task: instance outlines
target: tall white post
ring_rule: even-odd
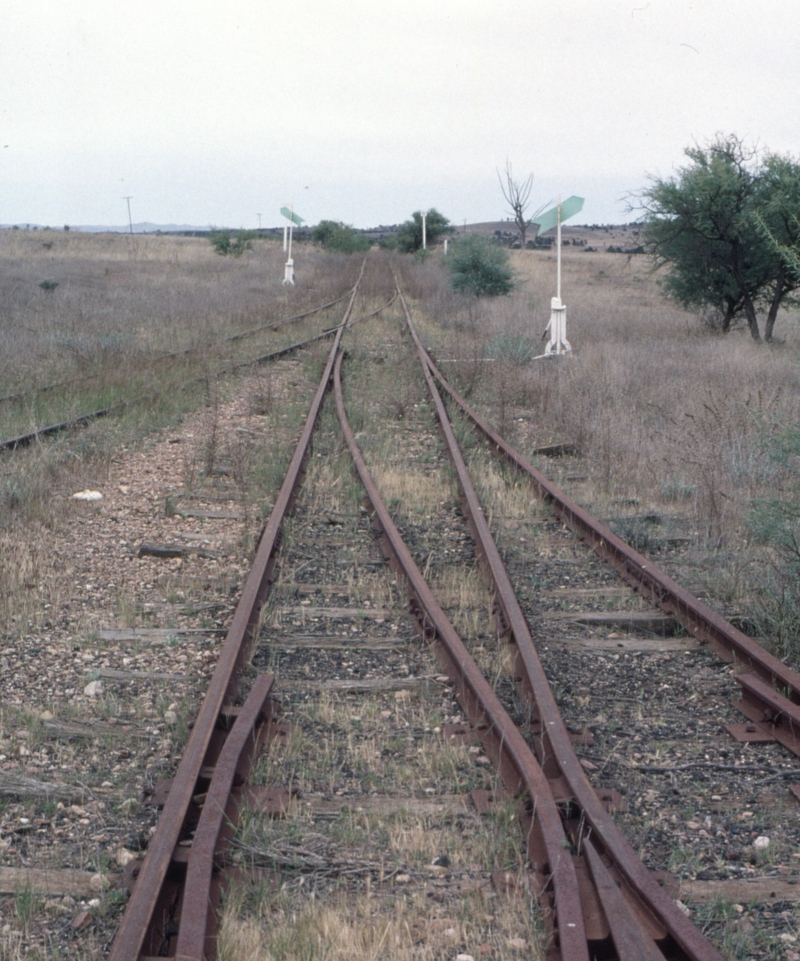
[[[559,196],[557,216],[557,297],[560,304],[561,296],[561,248],[562,244],[561,237],[561,197]]]
[[[427,215],[426,211],[421,213],[422,221],[422,249],[426,250],[427,245],[426,240],[426,219]]]
[[[292,256],[292,247],[293,223],[290,223],[288,229],[288,256],[285,268],[285,273],[283,283],[285,285],[295,285],[293,261]]]
[[[283,251],[286,252],[287,250],[287,243],[288,225],[284,224],[283,233]]]

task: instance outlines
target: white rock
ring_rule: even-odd
[[[124,867],[129,863],[137,859],[135,854],[131,851],[125,848],[119,848],[115,855],[115,860],[120,867]]]
[[[100,892],[102,891],[106,883],[102,874],[98,873],[95,873],[90,880],[90,886],[93,891]]]
[[[765,850],[770,846],[770,841],[769,837],[765,836],[758,836],[753,843],[753,846],[756,851],[760,851]]]
[[[99,680],[95,680],[86,685],[83,692],[85,696],[94,698],[103,694],[104,688],[103,682]]]
[[[691,910],[681,901],[676,899],[675,903],[678,908],[685,916],[690,917],[691,915]]]
[[[99,501],[103,499],[103,496],[101,492],[87,489],[82,491],[74,493],[71,499],[74,499],[84,501]]]
[[[175,724],[177,721],[177,715],[175,711],[171,710],[167,710],[164,714],[164,721],[169,724]]]
[[[474,961],[474,956],[467,954],[460,954],[456,956],[456,961]]]

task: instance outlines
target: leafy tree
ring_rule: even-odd
[[[414,253],[422,248],[422,211],[417,211],[412,214],[412,218],[401,224],[396,233],[397,243],[397,249],[405,253]],[[448,219],[434,208],[430,208],[426,214],[426,239],[427,245],[432,246],[445,236],[455,232],[455,228]]]
[[[364,252],[369,249],[371,245],[369,239],[362,234],[357,233],[352,227],[343,223],[330,220],[322,220],[312,231],[312,240],[320,244],[327,250],[338,251],[349,254],[357,252]]]
[[[689,309],[713,308],[719,313],[721,331],[728,332],[737,316],[745,315],[753,339],[761,340],[758,312],[765,309],[764,338],[770,341],[779,306],[800,283],[800,278],[787,269],[786,261],[764,233],[773,231],[779,244],[795,241],[800,237],[800,165],[791,159],[769,154],[762,158],[735,136],[718,137],[705,148],[693,147],[685,151],[691,163],[670,180],[656,179],[641,195],[645,244],[658,262],[671,268],[664,282],[665,293]]]
[[[216,253],[222,256],[231,255],[237,257],[252,249],[252,242],[256,235],[255,231],[240,230],[236,231],[226,230],[217,230],[209,233],[209,240]]]
[[[515,287],[514,276],[509,264],[508,253],[504,248],[490,242],[487,238],[473,234],[460,239],[453,244],[451,255],[447,259],[447,265],[450,271],[451,283],[454,289],[475,294],[477,296],[507,295]]]

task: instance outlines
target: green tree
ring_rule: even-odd
[[[216,253],[222,256],[231,255],[237,257],[252,249],[252,242],[256,235],[254,231],[243,230],[233,231],[224,229],[212,231],[209,235],[209,240]]]
[[[495,244],[480,235],[473,234],[458,240],[452,245],[452,251],[446,260],[453,288],[460,291],[473,293],[477,296],[489,296],[506,295],[514,288],[515,284],[506,249]]]
[[[343,223],[330,220],[322,220],[312,231],[312,239],[327,250],[338,251],[348,254],[367,251],[371,245],[367,237],[357,232],[350,226]]]
[[[405,253],[413,253],[421,249],[423,244],[422,235],[422,211],[415,211],[410,219],[401,224],[396,233],[397,249]],[[434,208],[430,208],[426,214],[426,242],[428,246],[432,246],[445,236],[455,232],[455,228],[448,219]]]
[[[691,163],[669,180],[656,179],[640,196],[646,248],[655,256],[657,264],[671,267],[663,283],[666,294],[688,309],[714,309],[719,314],[719,328],[727,333],[737,317],[744,314],[753,339],[760,340],[759,312],[767,311],[764,320],[764,338],[770,341],[779,306],[800,283],[764,232],[773,230],[781,243],[800,235],[791,228],[800,211],[800,167],[794,160],[770,154],[763,157],[734,136],[719,137],[706,147],[692,147],[685,151]]]

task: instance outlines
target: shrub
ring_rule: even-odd
[[[237,257],[252,249],[252,243],[256,232],[243,230],[234,231],[226,230],[219,230],[210,232],[209,240],[216,253],[222,256],[231,255]]]
[[[447,260],[453,288],[460,291],[473,293],[477,296],[493,296],[509,294],[515,287],[514,275],[510,267],[506,250],[477,235],[470,235],[453,243],[452,254]]]
[[[404,253],[414,253],[422,249],[423,243],[422,228],[423,224],[422,211],[415,211],[410,219],[399,226],[396,233],[396,239],[397,249]],[[433,246],[446,235],[454,233],[455,229],[447,218],[434,208],[430,208],[426,213],[425,224],[426,246]]]
[[[322,220],[312,231],[312,240],[320,244],[324,249],[349,254],[359,252],[366,252],[371,246],[369,239],[355,231],[353,227],[340,222],[329,220]]]
[[[502,360],[521,365],[527,364],[534,358],[537,346],[533,340],[523,335],[506,332],[495,337],[488,341],[485,347],[485,356],[496,360]]]

